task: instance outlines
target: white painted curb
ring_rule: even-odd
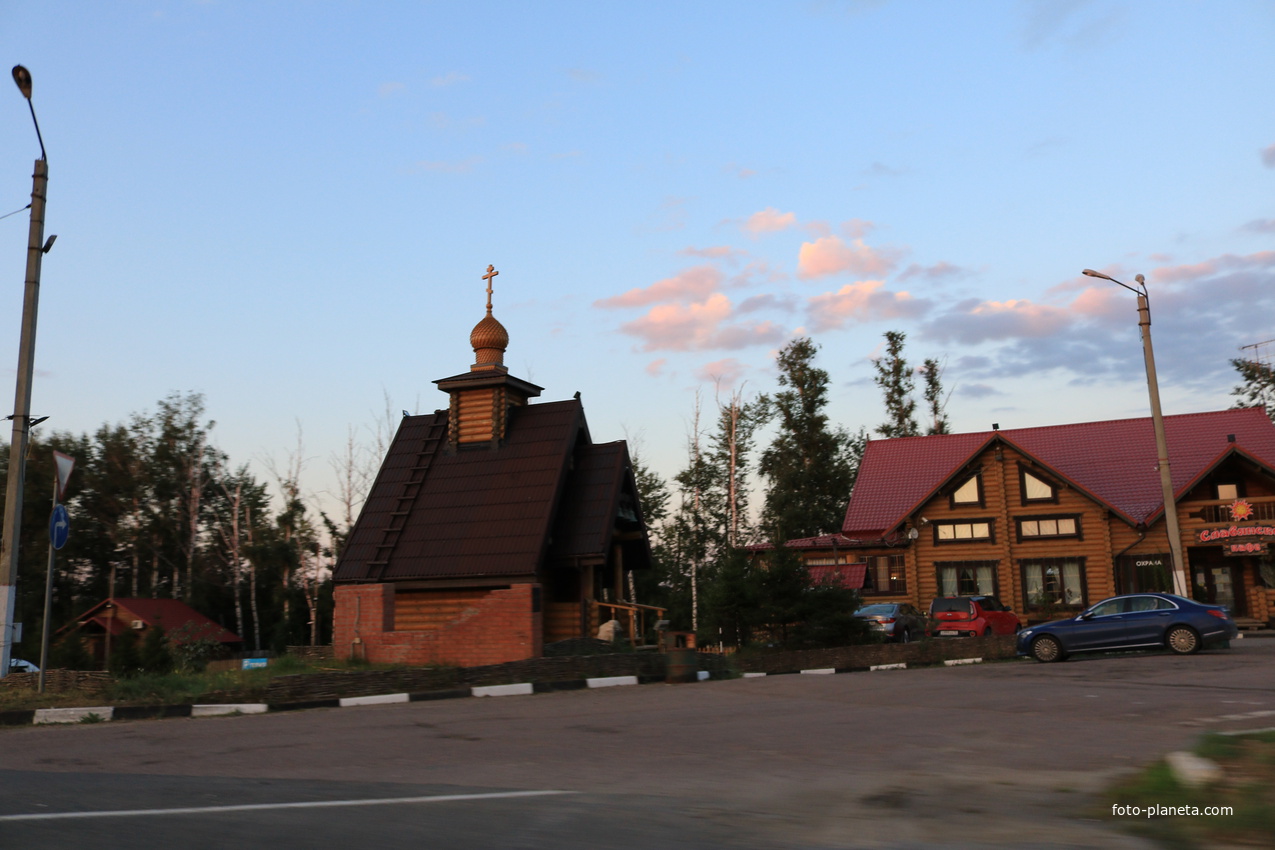
[[[533,683],[519,683],[515,684],[478,687],[470,688],[473,697],[490,697],[503,696],[530,695],[534,693]]]
[[[742,674],[742,678],[755,678],[766,677],[768,673],[762,672],[746,672]]]
[[[409,695],[406,693],[346,698],[341,698],[338,704],[342,707],[399,703],[404,703],[409,702]]]
[[[110,721],[113,717],[113,706],[104,706],[102,707],[51,708],[36,710],[33,721],[34,724],[78,723],[93,715],[103,721]]]
[[[587,688],[599,688],[634,685],[640,684],[637,676],[615,676],[613,677],[599,677],[586,679]]]
[[[208,704],[206,705],[192,705],[191,710],[191,717],[198,717],[217,716],[235,714],[265,714],[269,707],[265,704]]]
[[[907,669],[907,663],[893,663],[891,664],[874,665],[870,667],[870,671],[903,669]]]
[[[949,667],[953,666],[975,664],[983,663],[983,659],[980,657],[978,658],[954,659],[945,660],[944,665]]]
[[[804,675],[831,675],[836,673],[835,668],[821,668],[817,669],[809,669],[801,670],[800,673]]]

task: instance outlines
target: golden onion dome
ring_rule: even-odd
[[[508,348],[509,336],[507,330],[489,311],[486,316],[474,326],[470,336],[470,342],[476,356],[476,363],[503,363],[503,352]]]

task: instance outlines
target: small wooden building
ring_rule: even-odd
[[[631,636],[652,624],[642,616],[653,612],[630,602],[628,572],[650,566],[650,547],[625,442],[593,443],[580,399],[532,404],[543,388],[509,374],[502,362],[509,335],[492,314],[489,286],[487,313],[469,335],[476,359],[467,372],[434,381],[449,398],[448,406],[431,414],[404,417],[335,571],[334,647],[336,656],[394,663],[491,664],[540,656],[545,642],[595,635],[600,623],[617,618]]]
[[[1152,421],[1147,418],[971,433],[876,440],[868,444],[840,533],[789,541],[810,567],[864,563],[861,593],[869,601],[909,601],[924,609],[936,595],[992,594],[1030,621],[1042,619],[1062,609],[1077,609],[1117,593],[1173,589],[1161,484]],[[1175,503],[1192,593],[1199,600],[1228,605],[1236,617],[1268,621],[1275,617],[1275,575],[1270,548],[1275,541],[1275,427],[1261,408],[1249,408],[1164,417]]]
[[[140,643],[152,629],[161,628],[169,642],[178,644],[201,640],[211,640],[220,644],[225,652],[237,651],[243,643],[241,638],[179,600],[167,599],[112,597],[99,602],[57,632],[57,640],[73,634],[78,635],[95,662],[103,667],[107,665],[112,646],[129,633],[136,635]]]

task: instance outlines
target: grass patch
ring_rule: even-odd
[[[248,670],[237,669],[197,673],[144,674],[111,680],[101,690],[79,689],[57,690],[48,689],[41,695],[35,687],[0,686],[0,711],[103,705],[176,705],[200,703],[262,702],[273,677],[311,673],[382,669],[396,669],[388,665],[371,665],[363,662],[311,661],[292,656],[284,656],[270,661],[268,668]]]
[[[1159,842],[1167,847],[1183,850],[1203,850],[1223,844],[1239,847],[1269,847],[1275,828],[1275,731],[1237,735],[1208,734],[1200,739],[1194,753],[1219,764],[1223,775],[1219,781],[1198,787],[1187,786],[1180,782],[1166,762],[1160,761],[1109,791],[1099,817],[1114,817],[1123,828]],[[1190,815],[1146,815],[1148,807],[1183,807],[1192,807],[1202,813]],[[1114,815],[1111,806],[1139,807],[1142,815]],[[1230,807],[1230,814],[1202,814],[1211,807]]]

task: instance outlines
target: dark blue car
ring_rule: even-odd
[[[1167,648],[1178,655],[1197,652],[1204,644],[1234,639],[1239,632],[1226,607],[1204,604],[1180,596],[1164,593],[1141,593],[1110,598],[1095,604],[1076,617],[1033,626],[1020,632],[1017,641],[1017,654],[1028,655],[1042,662],[1062,661],[1070,654],[1089,651],[1144,648]]]

